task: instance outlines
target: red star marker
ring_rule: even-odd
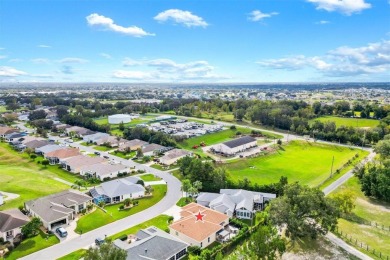
[[[196,220],[197,221],[202,221],[203,223],[203,217],[206,215],[202,214],[201,214],[200,210],[196,216],[195,214]]]

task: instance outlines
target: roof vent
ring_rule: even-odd
[[[147,254],[148,249],[145,249],[145,254]]]

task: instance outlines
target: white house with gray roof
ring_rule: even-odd
[[[147,260],[145,259],[154,260],[178,260],[184,257],[187,253],[187,249],[189,244],[153,226],[138,231],[135,236],[135,240],[130,243],[126,241],[122,241],[118,239],[113,242],[115,246],[126,251],[127,251],[127,260]]]
[[[44,146],[34,149],[36,150],[34,151],[38,154],[40,154],[44,156],[47,153],[62,149],[64,149],[65,148],[55,144],[49,144]]]
[[[76,217],[74,216],[87,207],[87,205],[91,203],[92,198],[86,194],[73,190],[69,190],[54,194],[48,196],[25,202],[25,208],[31,217],[38,217],[42,222],[44,227],[51,230],[58,226],[65,224],[69,224]]]
[[[89,143],[95,143],[102,139],[105,139],[109,137],[110,135],[106,133],[96,132],[98,133],[94,133],[89,135],[83,136],[83,141]]]
[[[214,152],[220,153],[224,155],[228,155],[231,156],[257,146],[257,140],[254,138],[250,136],[242,136],[244,137],[237,138],[233,140],[218,144],[214,146],[213,147]]]
[[[125,178],[119,179],[114,180],[102,183],[101,186],[96,187],[90,190],[90,192],[93,198],[93,202],[97,204],[101,201],[103,201],[107,204],[118,203],[128,198],[132,198],[133,199],[143,197],[145,194],[145,188],[141,184],[137,184],[141,179],[137,177],[130,176]]]
[[[266,193],[249,191],[240,189],[221,189],[220,194],[214,193],[200,193],[197,199],[197,203],[215,210],[225,214],[231,217],[234,215],[238,218],[243,219],[251,219],[256,211],[264,209],[265,203],[272,199],[276,198],[275,194]]]
[[[26,216],[18,209],[8,209],[10,210],[0,211],[0,238],[3,238],[5,242],[6,241],[12,241],[15,236],[21,233],[21,228],[31,220]]]
[[[121,164],[97,163],[99,164],[88,165],[81,167],[80,171],[80,175],[91,177],[94,177],[99,179],[102,180],[106,178],[113,178],[118,177],[119,172],[120,173],[127,173],[129,172],[129,168]]]

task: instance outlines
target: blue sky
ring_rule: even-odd
[[[150,0],[118,1],[114,0],[86,1],[31,0],[27,1],[13,0],[2,0],[0,7],[0,82],[34,81],[57,82],[303,82],[390,81],[390,2],[386,0],[239,0],[196,0],[156,1]]]

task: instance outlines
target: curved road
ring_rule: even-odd
[[[137,163],[133,161],[126,160],[112,155],[106,154],[112,159],[119,161],[123,164],[136,169],[141,169],[158,176],[162,178],[166,181],[168,190],[166,196],[159,202],[153,206],[143,211],[138,213],[114,222],[69,240],[65,240],[65,241],[34,253],[20,259],[37,260],[53,260],[68,254],[81,248],[88,247],[94,243],[95,238],[109,236],[113,235],[133,226],[140,224],[161,214],[169,209],[176,204],[176,203],[181,197],[181,182],[175,177],[169,173],[165,172],[143,165]],[[77,147],[81,149],[92,153],[98,151],[89,147],[83,146],[77,143],[72,143],[71,147]],[[100,151],[98,152],[105,154]]]
[[[169,209],[176,204],[181,195],[181,182],[169,173],[137,163],[131,160],[127,160],[104,152],[98,151],[90,147],[80,145],[79,143],[73,143],[69,146],[79,148],[90,153],[99,152],[103,155],[107,155],[111,159],[118,161],[124,165],[138,169],[144,170],[162,178],[167,184],[168,190],[166,196],[157,204],[143,211],[136,214],[117,221],[91,231],[85,234],[70,240],[65,241],[27,256],[21,259],[36,260],[55,259],[63,256],[81,248],[87,247],[93,244],[95,238],[113,235],[126,229],[158,216]],[[346,243],[334,235],[330,233],[326,237],[333,243],[359,258],[367,260],[371,258]],[[304,137],[292,134],[287,134],[251,126],[240,126],[255,130],[259,130],[283,136],[283,141],[302,140],[306,140]],[[351,170],[323,190],[326,195],[334,190],[353,176]],[[365,163],[372,160],[375,155],[371,149],[358,147],[354,146],[353,148],[362,149],[366,150],[370,152],[369,156],[363,161]],[[348,147],[352,147],[347,145],[318,140],[315,141],[317,142]],[[235,124],[213,120],[214,122],[228,126]],[[50,137],[56,139],[60,142],[64,143],[63,139],[56,137]],[[197,120],[206,122],[210,120],[196,118]],[[181,118],[192,119],[184,116],[177,116]]]

